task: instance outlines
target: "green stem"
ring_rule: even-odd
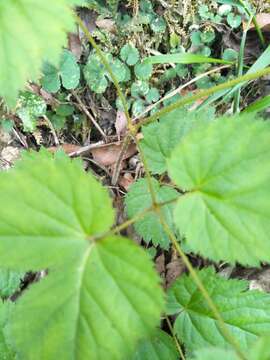
[[[129,114],[128,107],[125,96],[124,95],[122,91],[118,81],[113,72],[111,67],[109,63],[92,36],[87,28],[79,16],[75,13],[74,16],[76,21],[83,31],[88,40],[92,46],[96,51],[101,61],[105,67],[109,74],[113,82],[123,106],[128,125],[131,131],[133,130],[133,127],[131,119]]]
[[[150,123],[164,115],[174,110],[184,106],[202,98],[207,97],[219,91],[227,89],[246,81],[254,80],[263,76],[270,74],[270,67],[265,68],[250,74],[246,74],[242,76],[222,84],[217,85],[208,89],[200,91],[193,95],[177,101],[174,103],[165,107],[151,116],[140,120],[137,124],[136,127],[137,130],[143,125]]]
[[[259,25],[257,21],[256,16],[250,9],[246,4],[247,3],[243,0],[239,0],[239,1],[243,7],[246,12],[246,15],[247,13],[248,17],[252,17],[252,21],[256,30],[261,43],[263,47],[265,46],[266,42],[263,34]]]
[[[230,343],[237,353],[241,360],[246,360],[245,356],[242,352],[237,342],[231,334],[226,325],[217,307],[211,298],[207,290],[190,262],[188,258],[182,250],[178,243],[177,239],[170,229],[165,220],[161,212],[159,212],[160,221],[162,225],[164,230],[170,238],[173,245],[183,261],[195,283],[201,292],[213,314],[216,319],[221,332],[226,340]]]

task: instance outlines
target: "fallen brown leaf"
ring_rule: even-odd
[[[126,133],[127,125],[127,121],[125,113],[122,111],[118,110],[116,115],[115,126],[117,135],[119,140],[120,140],[121,135]]]
[[[169,288],[172,284],[179,276],[183,274],[185,270],[185,266],[181,258],[177,257],[176,253],[175,255],[172,256],[172,258],[171,262],[166,265],[166,287]]]
[[[68,155],[80,149],[81,147],[77,145],[66,143],[68,144],[63,144],[59,146],[57,146],[49,147],[48,150],[53,153],[61,149]]]
[[[80,38],[77,34],[71,33],[68,36],[68,42],[70,51],[71,51],[76,58],[78,60],[79,60],[82,54],[82,46]]]
[[[131,174],[129,173],[125,173],[121,178],[120,176],[119,182],[118,180],[119,185],[125,189],[127,191],[129,187],[133,184],[135,180]]]
[[[259,27],[262,31],[270,31],[270,13],[261,13],[256,15],[256,19]],[[243,29],[246,30],[248,25],[248,23],[247,22],[243,22]],[[253,23],[251,23],[250,28],[250,30],[255,30],[255,27]]]
[[[122,148],[122,143],[118,143],[120,144],[108,144],[98,148],[94,149],[91,150],[94,160],[101,165],[105,166],[109,166],[114,164],[118,160],[120,152],[121,152]],[[135,144],[130,144],[123,158],[123,160],[127,159],[136,153],[137,151]]]

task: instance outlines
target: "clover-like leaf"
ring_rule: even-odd
[[[10,106],[14,105],[19,90],[22,89],[28,79],[37,80],[43,59],[51,60],[55,65],[59,58],[61,52],[61,48],[66,42],[66,32],[73,29],[74,20],[70,6],[81,3],[84,1],[61,0],[57,1],[51,0],[37,2],[36,0],[21,0],[19,1],[1,1],[0,6],[1,21],[0,28],[1,37],[0,64],[1,71],[0,84],[0,94],[7,102]]]
[[[155,246],[159,245],[163,248],[168,249],[169,245],[169,239],[160,222],[158,215],[153,212],[147,214],[140,220],[135,223],[135,228],[139,235],[140,234],[147,243],[152,241]],[[152,203],[151,194],[149,193],[148,186],[146,179],[140,179],[131,186],[128,193],[127,193],[125,202],[128,216],[131,218],[135,216],[139,213],[151,207]],[[176,199],[179,195],[177,191],[170,187],[166,186],[160,186],[157,180],[151,179],[153,188],[158,202],[164,202]],[[162,207],[162,211],[167,223],[172,229],[174,228],[172,216],[173,204],[169,204]]]
[[[125,62],[130,66],[132,66],[136,64],[139,60],[139,52],[137,48],[133,45],[128,43],[129,44],[127,44],[121,48],[120,55],[121,59]]]
[[[143,133],[143,139],[141,142],[141,146],[151,172],[158,174],[165,172],[167,168],[166,159],[170,156],[171,152],[186,134],[195,126],[199,123],[205,122],[205,125],[214,118],[214,109],[210,108],[206,111],[189,111],[185,108],[181,108],[173,111],[161,117],[159,122],[155,122],[147,126],[143,127],[142,131]]]
[[[105,67],[102,63],[98,55],[94,53],[89,55],[87,62],[84,68],[84,76],[87,83],[91,90],[97,93],[101,93],[105,92],[109,84],[109,81],[113,81],[112,80]],[[120,82],[128,81],[130,76],[129,70],[126,65],[122,63],[119,59],[114,59],[111,54],[106,53],[104,55],[109,63],[114,74],[117,80]]]
[[[138,339],[149,336],[159,321],[159,317],[163,307],[163,297],[158,277],[147,254],[130,240],[117,236],[105,237],[95,240],[95,235],[106,232],[113,223],[114,214],[107,191],[95,180],[93,176],[84,172],[80,162],[71,160],[61,153],[54,156],[42,150],[39,154],[33,153],[25,154],[22,160],[11,170],[0,174],[0,195],[5,207],[0,208],[0,262],[2,267],[12,269],[29,270],[48,269],[48,276],[22,295],[18,300],[15,309],[9,321],[9,336],[15,349],[21,358],[52,360],[59,358],[63,359],[104,358],[116,359],[129,358],[135,349],[135,345]]]
[[[214,303],[217,304],[220,313],[226,325],[232,336],[238,341],[239,345],[243,351],[250,349],[250,345],[254,343],[258,336],[267,335],[270,330],[270,295],[259,291],[248,291],[248,281],[227,279],[216,274],[213,268],[206,268],[197,273]],[[197,286],[193,280],[189,275],[184,275],[176,281],[168,291],[168,298],[167,313],[177,315],[174,325],[174,330],[177,335],[184,343],[189,353],[210,346],[231,349],[231,346],[223,336],[215,317]]]
[[[78,86],[80,78],[80,69],[78,64],[77,64],[75,56],[68,50],[64,50],[62,54],[58,68],[47,62],[43,65],[43,73],[44,75],[41,81],[42,86],[46,91],[54,93],[58,91],[61,85],[61,81],[64,88],[69,89],[74,89]]]
[[[176,360],[180,357],[177,350],[173,339],[168,334],[161,330],[157,330],[155,334],[149,339],[142,339],[137,346],[137,350],[131,360]]]
[[[254,119],[254,116],[245,115],[228,118],[222,118],[207,126],[199,126],[189,133],[173,152],[168,162],[169,173],[173,181],[183,190],[187,192],[179,201],[176,207],[174,215],[175,222],[179,230],[185,236],[188,247],[193,251],[216,261],[223,260],[233,263],[237,261],[243,264],[257,265],[261,261],[270,261],[270,204],[269,200],[270,178],[269,155],[270,128],[267,122]]]
[[[151,77],[153,69],[153,68],[152,64],[144,62],[140,62],[142,63],[137,63],[134,69],[136,77],[140,80],[147,80]]]
[[[17,109],[17,114],[22,121],[23,125],[25,131],[32,131],[35,129],[36,123],[37,118],[42,116],[46,114],[46,110],[47,106],[45,101],[39,96],[29,91],[21,92],[18,100]]]

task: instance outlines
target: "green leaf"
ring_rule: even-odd
[[[163,17],[156,17],[151,21],[150,26],[152,31],[156,33],[161,33],[165,31],[166,29],[166,22]]]
[[[227,279],[223,277],[216,275],[213,268],[205,268],[197,273],[214,303],[217,304],[220,313],[228,329],[232,335],[238,342],[242,350],[248,350],[251,344],[260,336],[269,333],[270,329],[270,295],[259,291],[247,291],[248,285],[247,281]],[[176,281],[168,291],[168,298],[167,313],[171,315],[175,314],[177,317],[174,323],[174,330],[177,335],[184,343],[188,351],[191,352],[210,346],[219,347],[230,349],[230,345],[223,336],[218,326],[217,321],[199,289],[193,280],[189,275],[184,275]]]
[[[177,360],[179,357],[173,338],[163,331],[157,330],[155,334],[149,339],[144,339],[139,342],[136,353],[132,358],[132,360]]]
[[[13,310],[13,304],[9,302],[7,302],[3,303],[1,300],[0,305],[0,359],[3,360],[14,360],[18,358],[14,356],[16,355],[15,354],[11,348],[10,343],[10,339],[8,339],[8,337],[6,333],[6,327],[10,318],[11,311]]]
[[[250,360],[269,360],[270,356],[269,339],[269,334],[268,336],[262,337],[258,339],[247,354],[247,359]]]
[[[143,238],[148,244],[151,240],[155,246],[161,245],[160,246],[165,249],[169,249],[169,239],[162,226],[156,213],[152,212],[147,214],[140,220],[135,223],[135,229]],[[128,216],[131,218],[135,216],[139,213],[151,207],[152,203],[151,196],[148,189],[148,185],[146,179],[140,179],[131,186],[126,196],[125,202]],[[157,180],[152,177],[152,185],[158,202],[164,202],[176,199],[179,195],[177,191],[170,187],[166,186],[160,186]],[[174,229],[172,216],[173,204],[169,204],[162,207],[162,211],[167,223],[171,229]]]
[[[25,91],[20,93],[17,106],[17,114],[21,119],[23,124],[24,130],[32,132],[36,126],[36,122],[37,118],[42,116],[46,114],[46,110],[47,106],[45,101],[39,96],[29,91]]]
[[[135,46],[131,44],[126,44],[125,46],[121,48],[120,55],[121,59],[129,65],[132,66],[136,64],[139,60],[139,52]]]
[[[0,68],[5,70],[1,72],[0,83],[0,94],[10,106],[14,105],[19,90],[22,89],[28,79],[37,80],[43,59],[48,59],[56,64],[59,58],[62,46],[66,44],[66,32],[72,30],[74,22],[72,13],[70,7],[75,3],[80,3],[83,1],[60,0],[56,2],[53,0],[48,0],[37,4],[37,0],[22,0],[18,1],[1,1],[0,8],[1,18],[0,31],[1,35]]]
[[[218,348],[210,347],[209,348],[201,349],[200,350],[195,352],[195,356],[191,359],[198,360],[240,360],[233,350],[227,350]]]
[[[201,112],[191,111],[182,108],[173,111],[162,117],[159,122],[155,122],[142,128],[143,138],[141,142],[141,146],[151,172],[155,174],[163,174],[167,169],[166,159],[170,156],[171,152],[186,134],[198,123],[211,121],[214,117],[214,113],[213,108],[209,108],[208,111]]]
[[[238,52],[236,50],[229,48],[228,48],[224,50],[223,55],[224,56],[222,56],[224,60],[231,61],[236,61],[238,57]]]
[[[184,141],[174,150],[168,162],[169,173],[172,179],[181,189],[187,191],[186,195],[180,198],[175,210],[174,217],[177,228],[185,235],[188,246],[191,250],[201,254],[206,257],[218,261],[223,260],[233,263],[237,261],[243,264],[258,265],[260,261],[270,261],[270,244],[269,240],[270,226],[270,204],[268,200],[270,183],[269,152],[270,130],[268,123],[260,120],[255,120],[253,115],[248,115],[229,118],[222,118],[206,127],[200,126],[186,136]]]
[[[74,89],[78,86],[80,78],[80,69],[77,63],[74,55],[68,50],[63,50],[58,69],[50,63],[45,63],[43,67],[43,73],[44,75],[41,81],[42,86],[46,91],[54,93],[59,91],[61,84],[60,79],[61,77],[63,87],[67,89]]]
[[[109,84],[108,81],[112,81],[112,80],[105,67],[102,63],[98,55],[94,53],[89,55],[86,65],[84,67],[84,76],[87,83],[91,90],[97,93],[101,93],[105,92]],[[109,63],[114,74],[116,78],[119,82],[127,81],[129,77],[129,70],[126,65],[122,63],[119,59],[114,59],[111,54],[105,52],[104,56]]]
[[[236,15],[232,13],[229,13],[227,16],[227,22],[230,27],[234,29],[235,28],[239,27],[241,25],[242,19],[240,15]]]
[[[0,297],[3,298],[7,298],[14,294],[16,290],[18,290],[20,286],[21,280],[24,276],[24,272],[12,271],[8,269],[1,269],[0,272]]]
[[[145,96],[149,91],[149,86],[148,82],[144,81],[142,81],[138,80],[138,81],[132,83],[131,88],[131,95],[136,98],[141,96]]]
[[[6,209],[0,208],[0,262],[2,267],[24,270],[48,269],[48,277],[35,284],[18,299],[15,310],[9,321],[9,335],[20,358],[32,360],[79,359],[116,359],[129,358],[135,349],[136,342],[141,338],[150,336],[159,322],[159,317],[163,307],[163,295],[159,283],[159,279],[147,254],[130,240],[117,236],[103,237],[95,241],[92,236],[108,231],[113,222],[114,214],[107,191],[95,180],[93,176],[84,172],[80,161],[72,161],[62,153],[58,153],[54,156],[42,150],[39,154],[33,153],[25,154],[22,160],[11,171],[0,173],[0,195]]]
[[[246,113],[258,112],[268,108],[270,107],[270,95],[268,95],[250,104],[249,106],[245,108],[243,112]]]
[[[151,77],[153,69],[152,65],[150,63],[146,63],[144,60],[144,62],[136,64],[135,69],[134,67],[136,77],[140,80],[147,80]]]
[[[153,103],[158,101],[160,97],[159,90],[156,88],[152,87],[147,93],[145,98],[148,103],[152,103],[153,101]]]
[[[145,64],[162,64],[173,63],[184,64],[203,63],[213,63],[228,64],[232,64],[232,62],[227,60],[221,59],[212,58],[201,55],[189,53],[179,53],[177,54],[172,54],[158,55],[147,57],[144,61]]]

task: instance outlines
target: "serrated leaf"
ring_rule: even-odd
[[[169,245],[169,239],[162,226],[160,223],[158,215],[152,212],[147,214],[140,220],[135,223],[135,230],[139,233],[148,244],[151,240],[155,246],[160,245],[163,249],[168,249]],[[126,196],[125,202],[128,216],[131,218],[148,208],[152,206],[152,200],[148,188],[147,179],[140,179],[131,186]],[[152,177],[152,185],[158,202],[163,202],[175,199],[179,196],[178,192],[172,188],[167,186],[160,186],[157,180]],[[172,218],[173,204],[169,204],[162,207],[162,212],[168,225],[173,229],[173,220]]]
[[[18,290],[20,286],[21,280],[24,276],[24,272],[12,271],[8,269],[0,269],[0,297],[3,298],[7,298],[14,294],[16,290]]]
[[[148,256],[132,241],[119,237],[102,238],[95,242],[92,236],[108,231],[113,222],[114,214],[107,191],[90,175],[83,171],[80,161],[72,161],[62,153],[58,153],[54,156],[43,150],[40,154],[32,153],[26,154],[11,171],[0,174],[0,196],[5,206],[0,209],[0,260],[1,266],[13,269],[28,270],[48,269],[48,276],[39,283],[34,285],[20,297],[16,305],[16,309],[9,322],[9,336],[20,358],[40,360],[98,358],[122,359],[123,354],[127,359],[133,352],[138,339],[149,336],[159,322],[159,317],[163,307],[163,296],[158,277]]]
[[[61,81],[64,88],[69,89],[74,89],[78,86],[80,78],[80,69],[76,61],[75,56],[71,52],[67,50],[63,50],[58,68],[49,63],[45,63],[43,67],[43,72],[44,76],[41,80],[41,84],[46,91],[54,93],[58,91],[61,85]]]
[[[161,117],[159,122],[155,122],[142,128],[143,135],[143,139],[141,142],[141,146],[151,172],[155,174],[161,174],[167,170],[167,159],[176,145],[180,143],[181,139],[198,123],[205,122],[205,125],[214,118],[214,109],[210,107],[207,111],[201,112],[192,111],[190,112],[183,108],[173,111],[162,117]]]
[[[248,285],[247,281],[227,279],[216,275],[213,268],[206,268],[199,272],[198,275],[203,283],[213,301],[218,307],[220,313],[228,329],[232,335],[236,339],[243,350],[248,350],[251,344],[260,336],[269,333],[270,329],[270,295],[259,291],[247,291]],[[216,319],[200,291],[191,277],[187,275],[184,275],[175,282],[168,292],[168,298],[167,313],[177,315],[174,325],[174,330],[177,335],[184,343],[189,352],[210,346],[219,347],[230,349],[230,345],[223,336],[218,326]]]
[[[0,7],[1,19],[0,30],[1,36],[0,67],[2,69],[0,80],[0,94],[10,106],[14,105],[19,89],[22,89],[28,79],[37,80],[43,59],[48,59],[54,63],[57,63],[61,51],[61,47],[66,43],[66,32],[72,30],[74,22],[72,12],[70,8],[76,1],[60,0],[56,2],[53,0],[48,0],[37,4],[37,0],[21,0],[20,2],[16,1],[1,1]]]
[[[39,96],[29,91],[24,91],[20,93],[17,105],[17,109],[16,111],[18,115],[22,121],[23,125],[25,131],[29,131],[31,132],[35,129],[36,125],[37,118],[42,116],[46,114],[46,110],[47,106],[45,101]]]
[[[175,223],[181,233],[185,235],[188,247],[193,251],[214,260],[225,260],[232,263],[237,261],[243,264],[257,264],[261,261],[270,261],[270,243],[269,239],[270,227],[270,207],[269,196],[270,178],[269,153],[270,129],[268,123],[256,119],[252,116],[245,115],[241,117],[222,118],[206,127],[200,126],[188,134],[182,142],[173,152],[168,162],[169,173],[173,181],[183,190],[187,191],[187,194],[179,199],[174,215]]]
[[[177,360],[179,357],[174,341],[168,334],[161,330],[157,330],[155,334],[149,339],[144,339],[140,341],[137,347],[137,350],[135,354],[132,358],[132,360]]]

